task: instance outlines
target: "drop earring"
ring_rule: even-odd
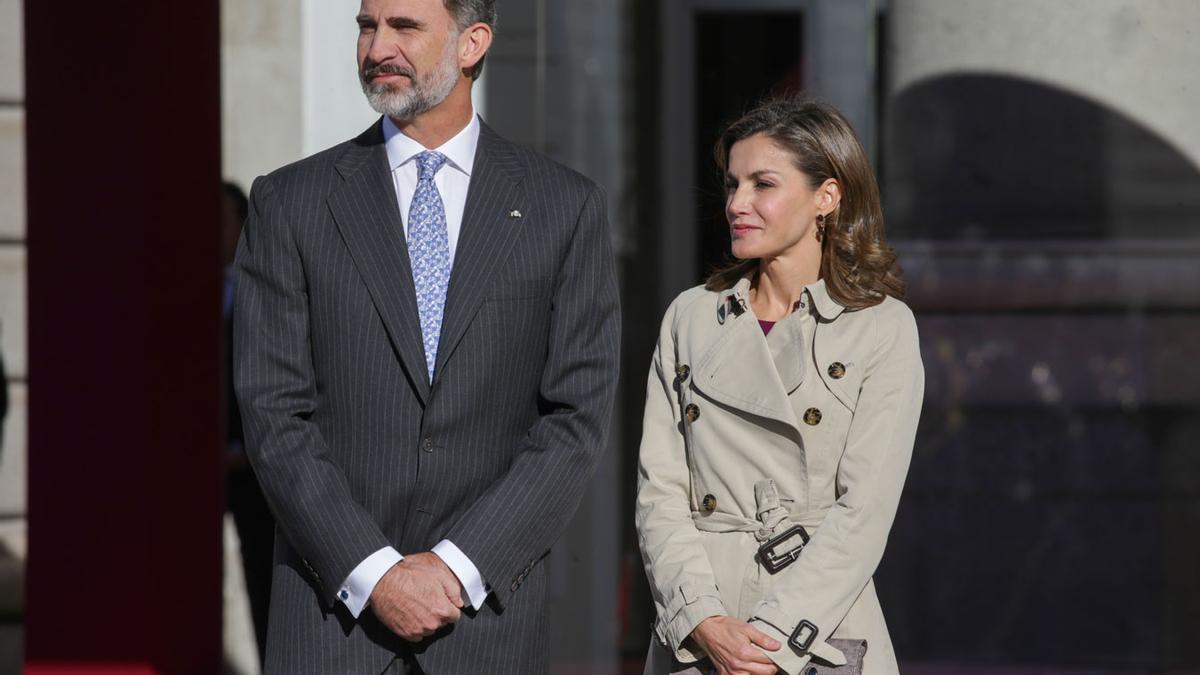
[[[825,233],[825,226],[824,221],[826,217],[822,214],[818,214],[816,218],[816,223],[817,227],[815,236],[818,242],[823,241]]]

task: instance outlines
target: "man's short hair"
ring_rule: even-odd
[[[454,18],[458,29],[462,31],[467,27],[476,23],[483,23],[494,29],[496,24],[495,0],[443,0],[444,5]],[[478,79],[482,71],[486,53],[475,65],[470,74],[472,79]]]

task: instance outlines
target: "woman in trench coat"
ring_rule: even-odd
[[[639,466],[636,514],[639,541],[657,613],[646,673],[753,673],[859,672],[874,675],[899,672],[871,577],[882,556],[908,468],[922,401],[924,379],[914,316],[901,299],[904,289],[892,250],[886,245],[877,185],[865,153],[843,115],[826,105],[788,101],[763,104],[727,128],[714,151],[726,181],[726,211],[735,263],[715,273],[705,285],[681,293],[666,311],[650,371]]]

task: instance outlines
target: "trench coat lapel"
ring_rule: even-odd
[[[506,260],[524,225],[534,214],[528,213],[525,188],[523,184],[524,172],[512,145],[503,139],[488,126],[482,123],[464,211],[463,220],[447,295],[445,317],[440,338],[434,378],[436,384],[438,376],[452,356],[487,294],[491,280],[502,262]]]
[[[408,250],[402,229],[402,222],[384,145],[381,120],[358,137],[336,161],[336,167],[345,182],[327,199],[333,218],[380,315],[387,333],[415,391],[424,404],[429,399],[430,387]]]
[[[744,278],[732,289],[720,294],[711,319],[713,323],[712,340],[698,351],[693,384],[702,394],[729,407],[781,422],[798,429],[796,417],[787,394],[798,386],[803,376],[802,358],[783,359],[793,364],[780,371],[755,316],[748,306],[749,278]]]
[[[795,312],[784,319],[777,322],[765,339],[773,363],[785,393],[790,396],[802,383],[805,375],[805,365],[806,361],[804,352],[805,342],[800,315]]]

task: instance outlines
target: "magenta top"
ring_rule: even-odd
[[[758,320],[758,321],[762,330],[765,335],[769,334],[776,322],[763,320]]]

